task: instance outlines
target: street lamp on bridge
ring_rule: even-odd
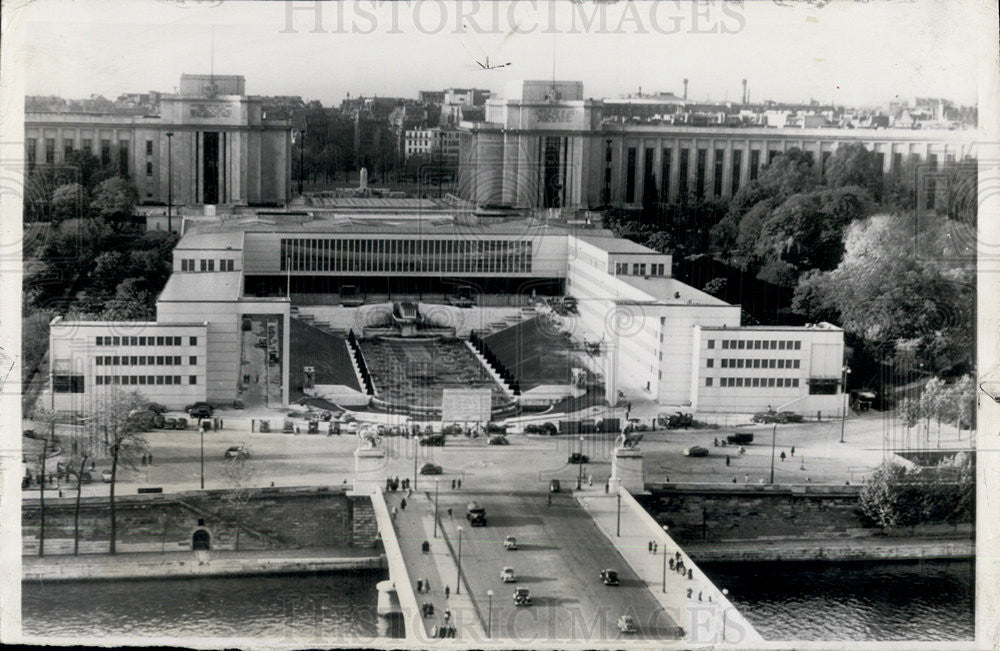
[[[844,443],[844,434],[846,418],[846,414],[849,407],[849,394],[847,386],[849,374],[851,373],[850,368],[845,365],[842,370],[843,372],[843,376],[842,388],[844,395],[844,406],[842,412],[842,417],[840,439],[840,443]]]
[[[438,522],[438,498],[439,480],[435,479],[434,506],[434,532],[433,536],[436,538],[437,536]]]
[[[487,595],[489,600],[488,605],[488,612],[487,633],[487,637],[491,639],[491,620],[492,602],[492,598],[494,594],[493,590],[488,590]]]
[[[583,451],[584,437],[580,435],[579,439],[580,443],[580,450],[578,460],[578,467],[577,490],[581,490],[582,486],[583,464]]]
[[[461,580],[462,573],[461,562],[462,536],[463,528],[460,524],[457,528],[458,534],[458,543],[457,566],[456,594],[460,594]]]

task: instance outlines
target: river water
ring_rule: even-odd
[[[974,560],[961,561],[806,563],[706,563],[700,566],[717,586],[729,590],[729,599],[766,640],[836,640],[869,641],[912,640],[958,641],[974,639]]]
[[[285,643],[306,642],[317,644],[349,638],[360,643],[373,642],[379,637],[403,637],[402,623],[394,617],[382,622],[376,612],[377,595],[376,584],[387,577],[383,570],[321,574],[152,580],[22,583],[22,627],[25,635],[80,637],[204,637],[269,639]]]

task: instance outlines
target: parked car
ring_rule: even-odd
[[[726,436],[726,441],[728,444],[739,445],[747,445],[753,443],[754,435],[751,433],[733,433]]]
[[[490,437],[488,441],[489,445],[508,445],[509,443],[508,439],[502,435],[496,435]]]
[[[443,472],[443,468],[439,465],[431,463],[425,463],[420,470],[420,475],[441,475]]]
[[[238,446],[232,446],[227,449],[224,455],[224,459],[242,459],[250,457],[250,453],[244,446],[240,445]]]
[[[472,501],[467,506],[466,516],[470,523],[470,526],[486,526],[487,522],[486,514],[486,510],[476,502]]]
[[[669,429],[686,428],[693,425],[693,416],[689,413],[678,411],[672,414],[660,414],[657,419],[659,427],[664,427]]]
[[[445,436],[442,434],[435,434],[433,435],[425,436],[419,440],[420,445],[427,446],[445,446]]]
[[[233,408],[238,410],[242,410],[245,406],[243,400],[239,399],[235,399],[233,403]]]
[[[516,582],[516,576],[513,567],[505,567],[501,571],[500,576],[501,582],[507,583]]]
[[[163,404],[154,402],[151,402],[147,404],[146,408],[150,411],[157,414],[162,414],[167,411],[167,407]]]
[[[175,429],[182,430],[186,430],[188,427],[188,419],[186,418],[180,417],[175,420]]]
[[[112,479],[112,473],[110,469],[102,470],[101,475],[102,481],[105,483],[110,483]]]
[[[40,438],[34,429],[25,429],[23,432],[24,437],[35,439]]]
[[[704,447],[695,445],[687,448],[683,451],[684,456],[693,457],[705,457],[709,455],[709,450]]]
[[[174,418],[168,418],[164,420],[163,429],[178,429],[177,424],[178,419]]]
[[[632,431],[641,432],[647,431],[649,428],[647,424],[636,418],[630,418],[627,423],[628,428]]]
[[[209,418],[212,416],[214,409],[211,405],[205,402],[198,402],[188,406],[185,410],[191,418]]]
[[[561,493],[561,488],[560,481],[557,479],[551,479],[549,486],[549,493]]]
[[[319,434],[319,420],[309,420],[308,423],[307,434]]]
[[[618,575],[616,571],[611,569],[606,569],[601,571],[600,576],[602,581],[604,585],[609,586],[619,586],[619,580]]]
[[[778,413],[779,418],[783,419],[779,422],[788,423],[800,423],[804,421],[803,415],[795,412],[783,411]]]
[[[295,430],[293,422],[289,420],[283,420],[282,433],[294,433]]]
[[[623,615],[617,619],[617,624],[618,630],[623,633],[634,633],[638,630],[634,619],[631,615]]]
[[[529,588],[520,587],[514,590],[513,595],[513,602],[515,606],[527,606],[531,605],[531,597]]]
[[[270,422],[266,420],[260,420],[259,423],[259,431],[262,433],[267,433],[271,432]]]
[[[581,453],[572,453],[568,458],[568,463],[573,464],[584,464],[589,462],[589,456],[585,455]]]
[[[154,417],[153,424],[155,428],[161,429],[165,427],[166,420],[162,414],[154,412]]]
[[[516,538],[513,536],[506,536],[504,540],[504,546],[505,550],[510,551],[518,550],[519,549]]]

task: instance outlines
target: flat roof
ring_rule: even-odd
[[[526,219],[503,221],[484,220],[479,223],[457,223],[453,220],[439,217],[435,219],[415,219],[402,216],[395,218],[390,216],[375,218],[360,216],[356,218],[343,215],[306,221],[282,220],[279,216],[269,215],[269,221],[230,221],[212,224],[200,224],[182,239],[188,249],[224,248],[216,244],[227,241],[225,235],[237,237],[241,248],[243,234],[254,233],[330,233],[432,235],[521,235],[528,239],[542,235],[562,235],[575,234],[582,230],[560,225],[549,225]],[[612,241],[613,237],[610,231],[599,229],[588,229],[588,234],[593,233],[597,241]],[[209,240],[210,245],[200,244],[200,237],[219,236]]]
[[[588,233],[586,234],[577,234],[576,237],[582,241],[596,246],[609,253],[613,253],[657,255],[664,255],[650,248],[627,239],[618,238],[611,235],[610,237],[606,236],[592,235]]]
[[[431,199],[406,197],[399,198],[385,197],[320,197],[309,197],[309,203],[312,207],[350,209],[440,209],[447,208],[446,204]]]
[[[61,315],[56,317],[50,322],[50,326],[95,327],[113,327],[120,328],[151,327],[207,327],[208,322],[168,322],[146,321],[111,321],[89,320],[65,320]]]
[[[725,307],[737,307],[672,277],[617,276],[617,278],[643,291],[650,297],[649,301],[623,299],[615,302],[619,304],[644,304],[653,303],[665,305],[691,305]]]
[[[176,301],[191,302],[220,301],[235,301],[240,299],[242,287],[242,272],[176,272],[171,275],[156,302],[172,302]]]
[[[803,326],[792,326],[772,325],[728,327],[720,326],[698,326],[703,330],[736,332],[741,330],[750,331],[804,331],[827,332],[841,332],[842,328],[825,322],[820,324],[815,324]]]
[[[223,230],[208,230],[199,225],[196,229],[185,234],[175,246],[175,250],[203,250],[207,249],[216,250],[243,250],[243,233],[238,230],[227,229]]]

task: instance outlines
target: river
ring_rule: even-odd
[[[958,641],[974,639],[974,560],[961,561],[865,562],[829,562],[705,563],[701,567],[719,588],[726,588],[733,603],[766,640],[836,640],[869,641],[910,640]]]
[[[376,640],[377,636],[403,637],[402,622],[394,617],[382,623],[376,612],[377,593],[375,584],[386,578],[384,570],[306,575],[282,575],[164,580],[152,580],[22,583],[22,627],[25,635],[63,636],[76,638],[99,637],[206,637],[270,639],[279,642],[324,644],[347,638],[363,643]]]

